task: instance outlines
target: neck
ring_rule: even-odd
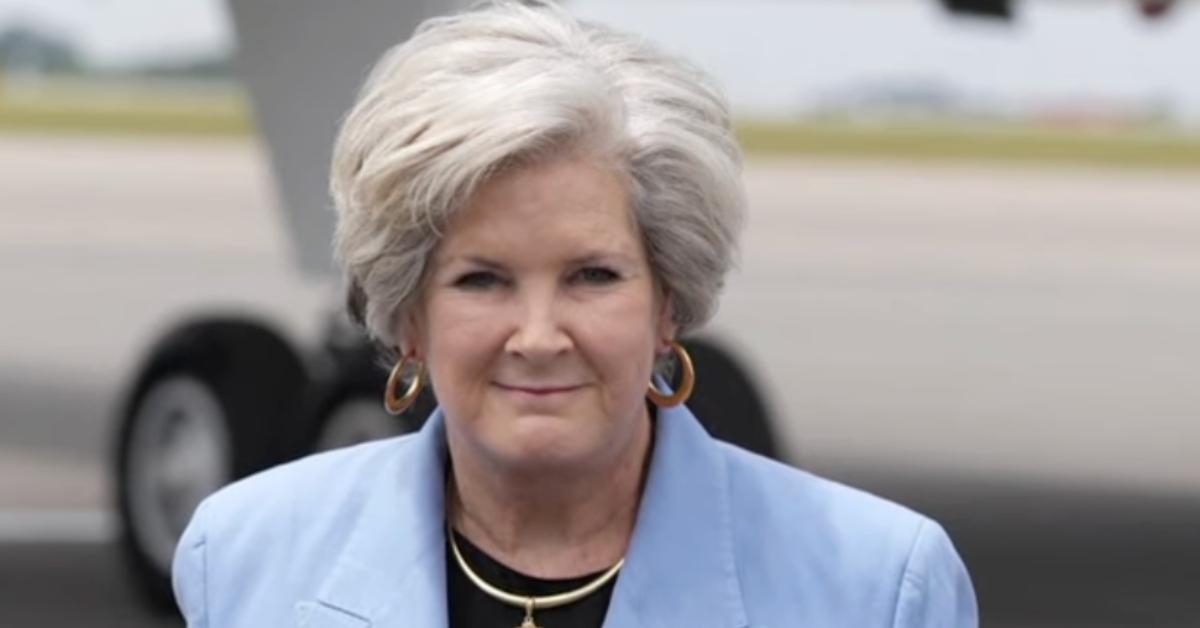
[[[634,526],[652,440],[652,427],[647,414],[637,425],[629,446],[618,448],[615,457],[584,469],[508,469],[483,463],[449,439],[452,473],[447,482],[447,515],[452,525],[483,551],[509,567],[532,576],[549,579],[570,578],[607,569],[624,556]]]

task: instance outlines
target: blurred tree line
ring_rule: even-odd
[[[14,25],[0,32],[0,74],[46,76],[50,75],[128,78],[229,79],[233,76],[231,55],[224,55],[163,61],[154,60],[122,67],[102,68],[89,63],[86,59],[68,39],[52,32],[27,25]]]

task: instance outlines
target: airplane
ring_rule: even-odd
[[[766,242],[769,232],[786,233],[789,218],[786,203],[766,213],[768,225],[748,247],[770,252],[776,265],[748,266],[712,327],[686,342],[703,382],[689,404],[715,435],[762,454],[917,498],[939,491],[949,514],[986,508],[974,501],[978,486],[1008,483],[1057,486],[1046,500],[1093,489],[1127,473],[1133,486],[1163,481],[1186,490],[1200,489],[1200,469],[1169,455],[1140,475],[1111,459],[1126,450],[1169,451],[1171,435],[1151,420],[1135,437],[1088,456],[1065,457],[1040,468],[1025,459],[1030,438],[1060,439],[1081,426],[1062,422],[1030,434],[1028,423],[1004,414],[1035,405],[1063,409],[1063,395],[1073,400],[1105,385],[1118,385],[1135,367],[1090,378],[1082,363],[1005,364],[970,359],[971,342],[1005,344],[1002,339],[973,336],[1036,328],[1037,333],[1069,333],[1071,328],[1026,321],[1008,326],[1004,316],[1030,316],[1027,312],[982,311],[976,321],[933,313],[929,320],[963,328],[947,334],[963,343],[939,358],[904,340],[938,338],[936,330],[894,327],[859,294],[832,289],[820,300],[778,300],[771,295],[812,288],[806,278],[830,269],[829,260],[807,257],[787,242]],[[120,418],[115,474],[123,553],[148,600],[157,608],[171,608],[170,562],[177,538],[200,499],[230,481],[311,452],[416,430],[436,402],[427,392],[414,408],[396,419],[384,413],[379,400],[386,376],[373,347],[341,316],[332,316],[322,338],[289,338],[269,321],[243,316],[211,317],[188,314],[146,350],[144,361],[130,379]],[[453,0],[412,2],[366,1],[349,6],[316,0],[232,0],[229,4],[237,32],[239,69],[248,87],[260,132],[268,148],[286,225],[301,271],[327,280],[334,272],[328,251],[334,224],[326,189],[329,153],[340,116],[348,107],[365,72],[381,51],[426,18],[463,7]],[[951,310],[972,281],[1039,291],[1039,278],[1020,276],[1019,260],[993,259],[937,272],[938,281],[915,280],[943,261],[931,258],[874,274],[861,268],[835,268],[832,277],[882,289],[894,305],[915,297],[885,285],[890,276],[913,290],[936,292],[930,303]],[[863,340],[882,355],[856,355],[790,326],[782,305],[813,308],[806,316],[834,318],[850,313],[898,335]],[[1000,20],[1013,19],[1013,3],[1001,0],[941,0],[949,11]],[[1045,381],[1048,389],[1010,392],[1031,397],[1025,406],[978,387],[989,376],[1003,389],[1005,381]],[[954,412],[977,413],[987,400],[997,403],[990,419],[1014,421],[1018,435],[997,424],[961,423]],[[814,392],[798,374],[812,375],[819,371],[831,375],[820,384],[834,387],[827,395]],[[1150,19],[1165,15],[1173,4],[1169,0],[1136,4]],[[754,328],[795,331],[797,338],[782,342],[754,333]],[[876,392],[880,400],[861,399],[839,412],[831,401]],[[1124,329],[1101,315],[1084,321],[1098,330]],[[955,186],[927,182],[929,197],[952,194]],[[899,389],[941,381],[943,387],[907,394]],[[1082,273],[1103,272],[1104,260],[1086,260]],[[801,410],[827,410],[838,420],[816,420]],[[1060,299],[1038,293],[1042,306],[1066,307]],[[944,435],[926,445],[907,433]],[[767,174],[755,176],[767,187],[779,184]],[[966,373],[969,368],[992,369],[992,376]],[[1006,341],[1017,347],[1032,346],[1016,336]],[[1054,355],[1034,352],[1033,359],[1054,360]],[[1041,457],[1054,447],[1032,447]],[[981,178],[968,172],[962,177],[979,184]],[[803,350],[829,352],[805,358]],[[904,429],[887,421],[908,421]],[[769,291],[758,284],[775,280]]]

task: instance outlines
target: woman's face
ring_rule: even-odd
[[[425,361],[439,401],[446,412],[450,437],[494,465],[538,467],[569,465],[600,465],[626,451],[647,419],[644,398],[656,352],[666,351],[666,341],[675,334],[667,303],[657,288],[621,180],[611,172],[582,159],[561,159],[515,169],[487,181],[452,223],[434,255],[418,312],[400,331],[407,348]]]

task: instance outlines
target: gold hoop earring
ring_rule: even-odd
[[[690,356],[684,347],[678,342],[671,339],[670,346],[677,357],[682,371],[682,380],[676,390],[669,395],[661,392],[655,387],[653,380],[649,383],[647,395],[654,404],[659,407],[670,407],[679,405],[689,398],[694,388],[695,380],[695,370]]]
[[[417,398],[423,388],[425,372],[424,365],[420,365],[415,377],[409,384],[407,389],[401,398],[396,396],[396,390],[402,381],[402,376],[404,368],[410,360],[410,356],[404,356],[394,367],[389,376],[384,394],[384,405],[389,414],[398,415],[407,410]]]

